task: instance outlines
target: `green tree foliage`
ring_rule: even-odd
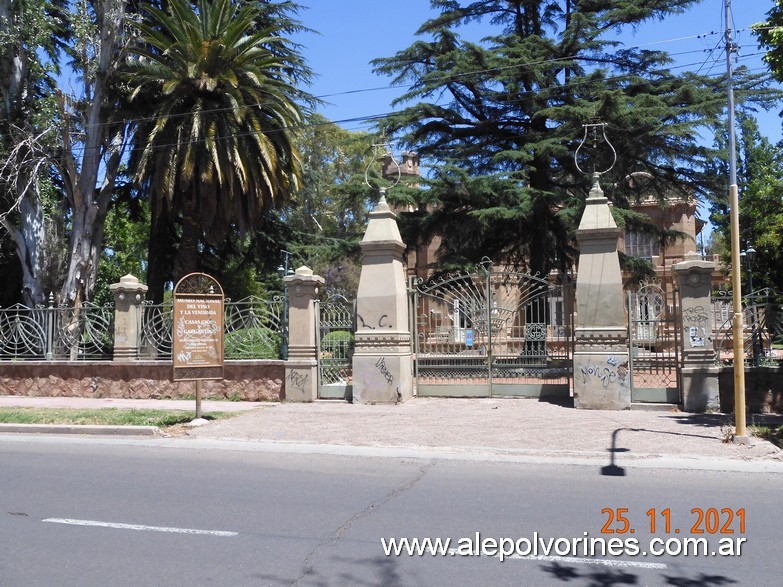
[[[62,242],[65,220],[58,202],[54,158],[59,146],[55,123],[58,117],[54,95],[61,54],[70,36],[67,4],[61,0],[0,0],[0,160],[0,236],[3,240],[3,249],[16,251],[15,265],[2,273],[14,278],[4,281],[9,293],[4,298],[33,305],[43,302],[45,294],[59,287],[63,277],[64,246]],[[4,261],[13,265],[14,259],[7,256]]]
[[[724,80],[689,72],[672,73],[667,52],[622,46],[616,33],[650,21],[660,21],[695,4],[695,0],[590,0],[432,0],[431,5],[441,13],[419,28],[421,39],[394,56],[374,61],[377,72],[393,76],[394,82],[410,88],[397,102],[409,105],[384,123],[407,146],[417,151],[434,167],[428,190],[422,190],[417,212],[409,217],[414,235],[443,235],[441,258],[446,266],[473,263],[487,255],[545,275],[552,268],[568,269],[574,256],[573,235],[590,182],[574,166],[574,153],[583,134],[582,127],[592,117],[601,117],[619,158],[613,170],[602,178],[603,189],[613,201],[619,222],[640,226],[643,219],[621,210],[643,195],[665,197],[689,192],[697,196],[713,191],[717,183],[705,164],[720,154],[703,144],[699,132],[714,125],[725,109]],[[736,72],[737,99],[762,95],[763,78]],[[477,43],[461,38],[463,26],[477,23],[485,27],[488,35]],[[599,141],[591,162],[582,161],[583,166],[605,167],[612,153]],[[647,182],[629,182],[632,173],[643,173]]]
[[[767,20],[754,26],[754,32],[759,42],[760,46],[767,49],[764,59],[768,65],[773,75],[777,81],[783,81],[783,1],[779,0],[773,0],[773,6],[767,14]]]
[[[297,100],[305,95],[294,85],[308,74],[294,50],[279,35],[279,24],[263,22],[286,7],[270,9],[269,3],[247,3],[236,0],[200,0],[194,8],[187,0],[171,0],[166,9],[143,6],[143,19],[133,25],[141,34],[141,43],[130,51],[133,55],[124,72],[132,104],[148,104],[151,108],[135,128],[132,164],[137,183],[149,191],[153,214],[153,246],[162,244],[155,236],[157,230],[170,238],[168,244],[178,243],[173,270],[173,280],[199,268],[199,251],[202,246],[223,247],[229,237],[242,244],[249,229],[256,229],[268,210],[279,206],[301,187],[301,166],[291,133],[301,122],[301,112]],[[176,231],[171,228],[174,222],[180,225]]]
[[[105,232],[104,243],[93,302],[99,304],[113,303],[113,295],[109,288],[110,284],[117,283],[125,274],[131,274],[139,278],[145,274],[147,263],[147,242],[150,220],[149,203],[141,198],[138,193],[126,184],[117,189],[114,202],[108,211],[105,223]]]
[[[741,248],[745,249],[751,245],[758,252],[752,265],[754,290],[769,287],[783,292],[783,144],[772,145],[767,138],[760,134],[757,121],[753,116],[742,114],[738,117],[739,125],[738,142],[740,162],[738,168],[739,207]],[[719,241],[730,243],[730,226],[728,196],[722,193],[712,199],[711,221],[720,235]],[[725,264],[730,267],[730,249],[724,245],[720,250]],[[744,288],[747,288],[747,265],[742,270]]]
[[[378,137],[368,132],[353,132],[343,129],[320,115],[315,114],[308,116],[297,136],[297,147],[301,154],[303,169],[302,188],[281,212],[281,218],[291,232],[285,248],[295,253],[297,261],[304,263],[326,278],[331,286],[354,291],[358,281],[360,258],[359,245],[367,225],[369,211],[378,197],[378,190],[367,185],[365,174],[369,166],[374,185],[378,182],[377,171],[372,166],[374,153],[372,145],[378,142]]]

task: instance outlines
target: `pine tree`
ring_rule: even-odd
[[[418,29],[423,38],[394,56],[374,61],[377,72],[393,76],[395,83],[410,85],[398,104],[410,104],[383,124],[406,146],[419,152],[434,168],[428,190],[422,192],[419,212],[408,217],[410,233],[442,235],[441,260],[446,265],[465,265],[489,256],[544,275],[552,268],[567,269],[574,258],[573,233],[590,183],[575,166],[574,153],[582,136],[582,125],[599,116],[618,155],[616,166],[601,179],[605,192],[614,202],[619,225],[641,226],[645,220],[625,209],[640,195],[705,194],[716,190],[721,181],[709,173],[707,163],[721,154],[702,143],[699,132],[715,124],[725,109],[724,79],[688,72],[672,73],[667,52],[624,46],[617,38],[618,32],[651,21],[661,21],[694,5],[696,0],[587,0],[432,0],[431,5],[441,12]],[[763,97],[764,79],[737,71],[735,76],[738,100]],[[478,43],[461,39],[460,28],[477,21],[490,28],[490,34]],[[596,155],[597,168],[607,165],[611,152],[604,148],[602,155]],[[632,172],[646,182],[627,182]]]

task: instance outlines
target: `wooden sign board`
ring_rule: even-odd
[[[184,277],[174,290],[173,305],[172,341],[173,381],[195,380],[214,380],[223,378],[224,351],[224,298],[222,290],[216,280],[205,274],[196,273]]]

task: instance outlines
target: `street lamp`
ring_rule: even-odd
[[[280,358],[285,361],[288,356],[288,286],[284,280],[283,312],[282,321],[282,340],[280,350]],[[291,253],[285,250],[281,250],[284,256],[284,263],[277,268],[277,272],[281,279],[294,273],[289,264]]]
[[[746,258],[747,264],[749,295],[748,297],[750,305],[751,313],[752,339],[752,365],[757,368],[759,357],[759,346],[757,340],[756,317],[756,312],[752,276],[752,265],[756,255],[755,249],[750,244],[746,250],[741,252],[740,257]]]

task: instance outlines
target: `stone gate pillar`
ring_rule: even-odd
[[[112,284],[108,287],[114,294],[115,313],[114,328],[114,340],[113,361],[135,361],[138,357],[138,350],[140,345],[141,329],[141,305],[148,287],[131,274],[127,274],[121,278],[119,283]]]
[[[413,379],[407,292],[403,256],[405,246],[401,238],[395,215],[388,206],[383,189],[380,200],[371,214],[369,223],[361,245],[364,256],[357,295],[357,328],[353,361],[353,402],[362,404],[393,403],[404,401],[412,396]]]
[[[285,369],[285,401],[294,402],[313,402],[317,397],[318,384],[317,375],[317,352],[315,302],[318,292],[318,288],[326,282],[323,278],[314,274],[308,267],[302,266],[296,270],[294,275],[284,277],[289,298],[288,321],[288,356]]]
[[[579,246],[579,260],[576,287],[576,312],[574,366],[574,398],[576,408],[618,410],[629,409],[631,404],[628,365],[628,352],[624,294],[617,250],[617,241],[620,231],[613,218],[608,203],[599,184],[600,173],[593,176],[594,181],[576,235]]]
[[[676,277],[680,293],[680,311],[681,342],[680,351],[682,355],[681,381],[683,396],[683,409],[687,412],[703,412],[709,410],[720,411],[718,368],[714,361],[715,355],[712,338],[713,324],[713,317],[710,298],[712,286],[712,274],[716,266],[713,262],[703,260],[695,251],[686,254],[684,260],[672,266]]]

